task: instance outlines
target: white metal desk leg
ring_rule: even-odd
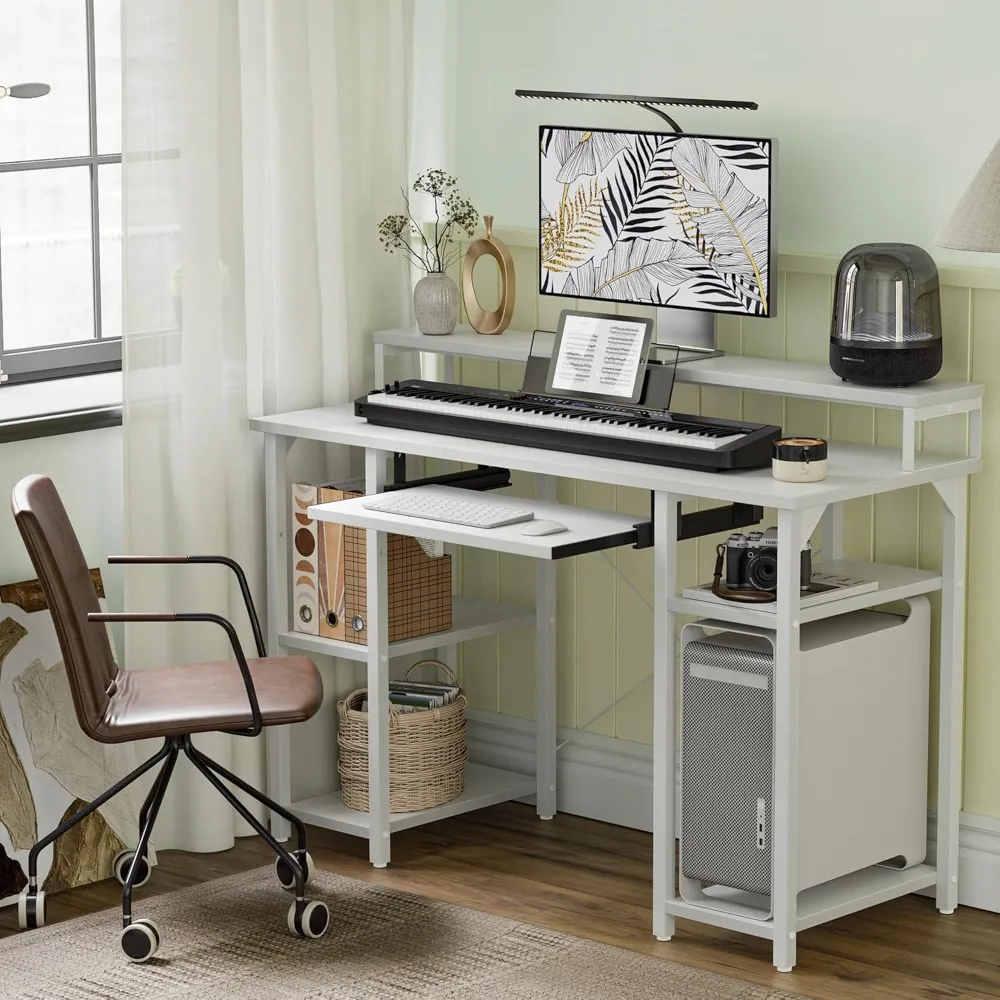
[[[385,868],[390,859],[389,764],[389,703],[387,533],[368,529],[366,533],[367,639],[368,733],[369,767],[369,861],[377,868]],[[366,493],[380,492],[384,485],[387,453],[373,449],[366,449]]]
[[[654,496],[653,525],[654,543],[653,644],[654,709],[653,754],[653,934],[660,941],[670,941],[675,929],[674,917],[667,912],[666,904],[676,896],[676,827],[675,804],[676,712],[675,694],[676,662],[676,614],[668,609],[668,598],[676,593],[677,583],[676,558],[679,496],[657,491]]]
[[[557,735],[556,626],[556,568],[552,560],[537,560],[535,586],[536,622],[536,807],[538,816],[544,820],[551,820],[557,812]],[[556,490],[554,477],[538,476],[536,480],[536,494],[538,499],[556,501]]]
[[[960,478],[934,483],[943,502],[942,586],[940,672],[937,831],[937,871],[936,906],[942,913],[951,914],[958,905],[959,828],[962,790],[962,750],[963,746],[964,680],[968,478]]]
[[[273,656],[279,653],[278,633],[289,627],[289,571],[290,565],[287,534],[289,526],[287,456],[293,440],[288,437],[266,434],[264,440],[266,561],[268,586],[267,599],[267,649]],[[288,726],[268,728],[266,735],[267,781],[268,794],[280,804],[287,807],[291,802],[291,767],[290,730]],[[291,825],[275,813],[271,813],[270,828],[273,836],[280,841],[288,840]]]
[[[778,516],[779,526],[775,656],[773,678],[774,704],[774,777],[772,811],[772,898],[774,917],[773,962],[778,971],[790,972],[796,963],[796,931],[798,864],[797,857],[798,832],[799,620],[802,531],[802,516],[801,512],[781,510]]]

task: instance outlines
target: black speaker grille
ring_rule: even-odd
[[[905,386],[932,378],[940,371],[943,361],[943,348],[941,339],[936,339],[899,349],[884,349],[861,346],[850,342],[832,341],[830,348],[830,367],[839,377],[858,384]]]
[[[710,642],[695,641],[685,644],[683,654],[681,822],[681,870],[685,876],[708,883],[770,895],[772,874],[771,847],[773,769],[773,656]],[[705,666],[713,677],[692,675],[694,664]],[[764,686],[755,686],[748,675],[764,678]]]

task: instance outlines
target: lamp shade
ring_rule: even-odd
[[[935,242],[941,246],[961,250],[1000,253],[1000,142],[998,142],[978,171],[946,223],[937,236]]]

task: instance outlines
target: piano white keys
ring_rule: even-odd
[[[481,401],[477,403],[421,398],[412,395],[387,392],[368,394],[367,402],[383,407],[394,407],[414,412],[422,412],[507,423],[516,426],[532,426],[636,442],[644,442],[715,451],[743,439],[746,435],[735,430],[732,434],[718,436],[707,428],[700,431],[696,425],[686,425],[684,430],[625,425],[610,416],[602,419],[592,410],[576,413],[569,409],[555,413],[539,413],[513,402],[499,401],[492,403]]]

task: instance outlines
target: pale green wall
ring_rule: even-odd
[[[657,129],[659,120],[644,110],[604,105],[515,99],[514,88],[750,99],[761,105],[755,113],[675,109],[685,130],[769,136],[779,141],[778,203],[781,251],[840,253],[867,240],[897,240],[928,244],[975,169],[1000,135],[996,104],[1000,88],[1000,2],[983,0],[705,0],[456,0],[458,55],[456,136],[458,176],[477,205],[495,214],[499,225],[533,225],[537,198],[536,134],[538,124],[570,124]]]
[[[122,609],[122,579],[120,569],[103,565],[108,554],[123,551],[122,480],[122,436],[120,427],[0,444],[0,584],[35,578],[35,574],[9,511],[7,499],[14,484],[24,476],[35,473],[49,475],[57,486],[80,539],[81,546],[90,566],[101,566],[110,608]]]
[[[455,165],[464,190],[502,226],[534,227],[537,201],[536,132],[539,123],[656,128],[656,120],[643,110],[514,99],[515,87],[754,99],[762,106],[757,113],[677,111],[685,129],[775,136],[779,143],[779,249],[783,254],[777,320],[722,320],[720,337],[729,352],[825,362],[833,272],[838,256],[860,241],[897,240],[920,243],[945,265],[946,375],[986,382],[985,470],[972,485],[965,809],[1000,817],[1000,782],[994,775],[1000,752],[1000,674],[994,669],[1000,629],[989,595],[1000,550],[993,525],[1000,500],[1000,418],[991,395],[1000,378],[1000,285],[997,258],[935,249],[933,236],[1000,132],[994,106],[1000,83],[994,40],[1000,36],[1000,3],[960,0],[947,6],[925,0],[763,0],[751,5],[733,0],[505,0],[457,0],[458,63]],[[651,654],[649,611],[600,556],[587,556],[559,568],[559,724],[577,728],[648,674]],[[679,408],[782,424],[788,431],[884,445],[899,441],[898,416],[866,409],[679,386]],[[937,499],[931,487],[849,504],[846,520],[848,554],[929,567],[939,564]],[[467,645],[463,679],[477,707],[522,716],[533,715],[532,638],[511,635]],[[461,563],[466,592],[514,600],[530,596],[531,573],[514,558],[467,552]],[[539,297],[533,292],[537,261],[528,231],[510,234],[520,288],[514,327],[551,327],[565,301]],[[643,741],[651,740],[651,692],[647,684],[589,728],[601,734]],[[561,483],[561,498],[592,506],[641,511],[643,498],[609,487]],[[682,581],[708,578],[713,540],[684,545]],[[622,549],[613,557],[648,598],[651,578],[650,555]],[[514,368],[466,361],[461,370],[465,381],[505,385],[517,379]],[[940,451],[964,446],[965,423],[962,417],[929,430],[927,441]]]

